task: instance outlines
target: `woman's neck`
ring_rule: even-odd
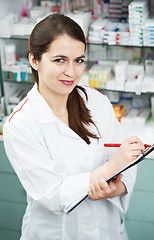
[[[46,89],[38,88],[38,90],[41,95],[45,100],[54,114],[60,119],[65,121],[65,123],[68,122],[68,117],[67,106],[67,102],[68,96],[66,95],[64,95],[52,92],[53,91],[49,91]]]

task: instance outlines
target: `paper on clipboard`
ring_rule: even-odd
[[[115,177],[116,179],[116,176],[128,169],[132,167],[140,162],[150,153],[154,150],[154,143],[153,145],[145,149],[142,154],[139,155],[134,161],[130,163],[115,174],[106,180],[106,182],[110,182],[109,181],[114,179]]]

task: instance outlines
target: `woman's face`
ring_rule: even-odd
[[[65,95],[65,96],[69,94],[78,83],[84,71],[85,46],[81,41],[74,39],[67,35],[61,35],[52,42],[49,47],[48,51],[43,54],[41,60],[36,62],[35,70],[39,71],[38,72],[39,80],[39,91],[44,94],[45,93]]]

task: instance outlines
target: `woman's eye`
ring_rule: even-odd
[[[59,59],[55,59],[55,62],[63,63],[64,61],[64,59],[60,58]]]
[[[84,63],[84,59],[76,59],[76,62],[79,63]]]

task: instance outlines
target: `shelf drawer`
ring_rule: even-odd
[[[23,204],[19,204],[11,202],[8,202],[0,201],[0,228],[2,229],[6,229],[6,228],[11,230],[20,231],[21,229],[22,219],[25,212],[25,210],[26,206]]]
[[[154,223],[139,222],[133,221],[126,221],[126,227],[129,239],[132,240],[154,240]]]
[[[154,192],[154,177],[153,173],[154,169],[154,159],[146,159],[144,160],[140,163],[138,165],[138,170],[136,182],[135,187],[136,190],[145,191],[147,191]]]
[[[1,188],[0,200],[4,200],[11,201],[19,203],[23,203],[26,204],[26,194],[23,188],[16,175],[14,174],[0,173],[0,190]]]
[[[130,198],[130,203],[128,211],[126,215],[126,219],[144,222],[153,222],[154,224],[154,192],[147,192],[137,191],[135,190],[132,195],[131,200]]]
[[[3,240],[16,240],[20,239],[21,233],[18,231],[12,231],[8,229],[0,229],[0,239]]]
[[[13,173],[14,171],[10,164],[5,152],[4,145],[2,141],[0,141],[0,171],[4,172],[8,172]]]

